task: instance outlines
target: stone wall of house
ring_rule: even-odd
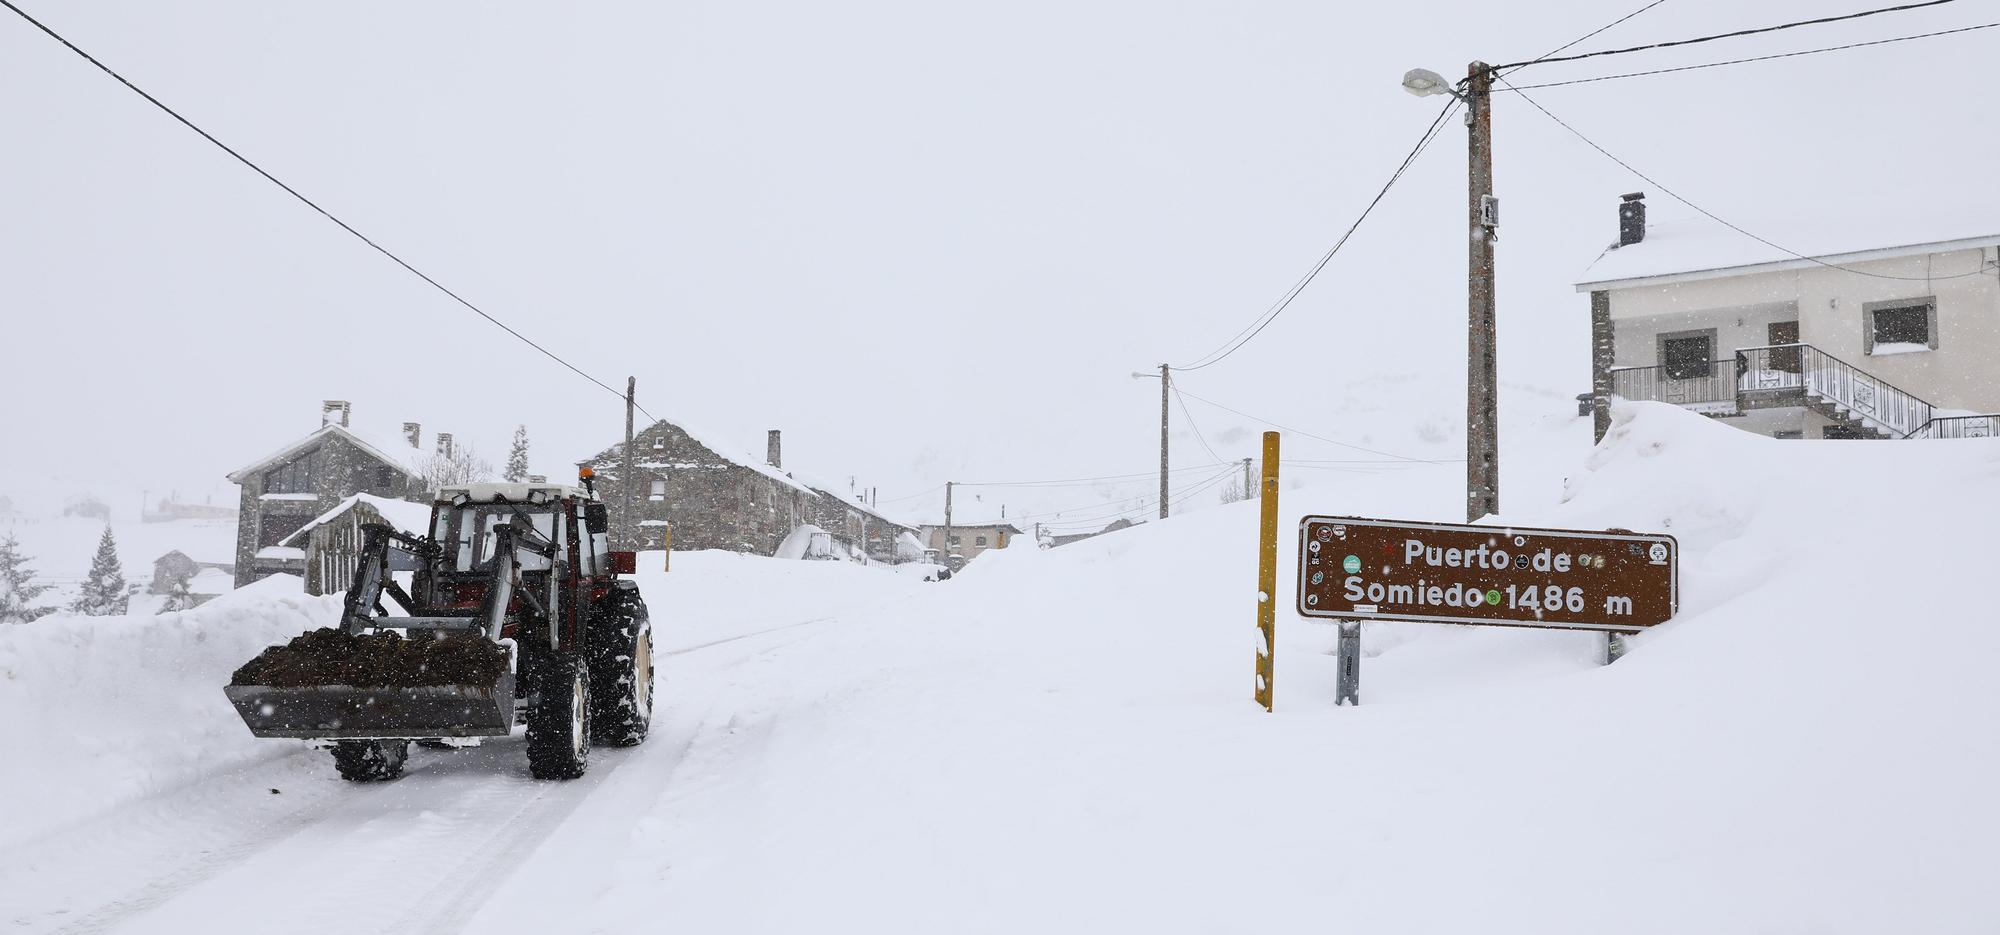
[[[382,497],[424,502],[429,498],[422,485],[395,466],[381,460],[340,434],[330,433],[242,480],[240,493],[239,524],[235,555],[235,581],[237,588],[276,573],[302,573],[303,561],[260,559],[256,557],[262,547],[299,528],[355,493],[366,492]],[[267,486],[276,472],[303,459],[314,459],[310,489],[296,493],[268,493]]]
[[[768,555],[808,516],[812,501],[804,492],[722,456],[664,420],[635,434],[630,516],[626,511],[622,445],[615,445],[578,464],[594,470],[598,495],[606,504],[615,549],[659,549],[671,524],[673,550],[718,549]]]

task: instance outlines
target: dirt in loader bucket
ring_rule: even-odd
[[[355,635],[336,627],[306,632],[283,645],[270,647],[233,673],[230,685],[295,688],[330,685],[407,688],[458,685],[487,687],[493,685],[508,669],[507,649],[479,636],[455,634],[439,639],[408,640],[388,631]]]

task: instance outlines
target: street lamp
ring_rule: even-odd
[[[1430,70],[1419,68],[1408,71],[1402,79],[1402,87],[1413,96],[1422,97],[1444,94],[1448,94],[1454,97],[1462,97],[1440,74]]]

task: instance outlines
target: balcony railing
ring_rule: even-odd
[[[1721,360],[1712,362],[1706,375],[1672,376],[1665,366],[1637,367],[1613,369],[1610,374],[1613,394],[1629,400],[1645,400],[1665,402],[1702,412],[1719,413],[1733,413],[1737,411],[1737,360]]]
[[[1904,437],[1910,438],[1931,439],[1984,438],[2000,437],[2000,414],[1935,417]]]
[[[1804,343],[1738,349],[1736,353],[1739,388],[1745,392],[1798,389],[1841,411],[1846,416],[1893,437],[1907,437],[1932,420],[1933,408],[1928,402]]]

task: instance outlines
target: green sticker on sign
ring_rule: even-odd
[[[1349,554],[1343,561],[1343,567],[1344,571],[1351,574],[1359,571],[1361,567],[1361,562],[1358,556]]]
[[[1501,600],[1501,592],[1496,589],[1490,589],[1485,592],[1485,597],[1488,604],[1497,606]]]

